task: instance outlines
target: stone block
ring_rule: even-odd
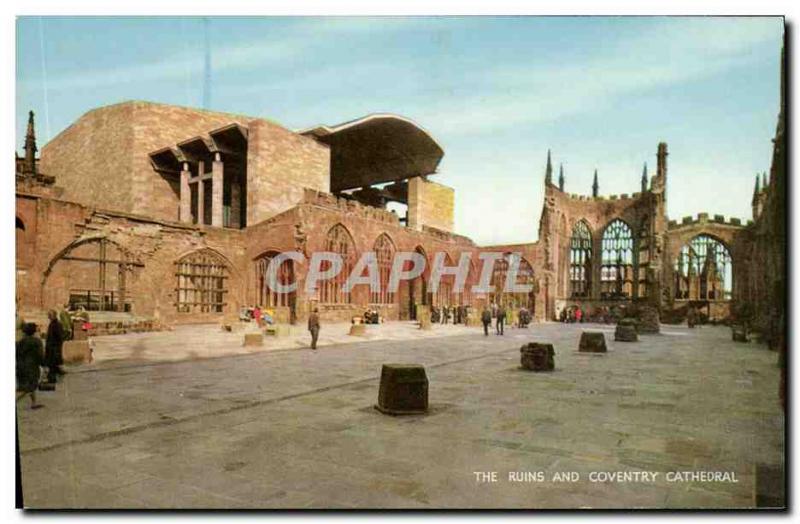
[[[62,348],[63,359],[65,363],[90,363],[92,360],[92,352],[88,340],[70,340],[64,342]]]
[[[635,327],[630,325],[624,325],[620,323],[617,326],[615,332],[615,341],[632,342],[638,341],[638,334]]]
[[[521,365],[523,369],[539,372],[542,371],[554,371],[554,356],[555,352],[552,344],[540,343],[530,343],[522,346],[520,350],[521,354]]]
[[[263,335],[260,333],[246,333],[244,336],[244,341],[243,346],[263,346]]]
[[[366,336],[366,324],[358,323],[360,324],[352,324],[348,335],[355,336]]]
[[[428,381],[424,366],[412,364],[384,364],[382,368],[378,401],[374,407],[384,414],[397,415],[426,413],[428,409]]]
[[[739,325],[733,325],[732,328],[732,340],[736,342],[749,342],[748,332],[745,326]]]
[[[602,332],[583,331],[581,337],[579,347],[579,352],[585,352],[602,353],[607,352],[607,348],[605,338]]]
[[[285,324],[275,324],[267,326],[264,330],[264,334],[268,336],[281,337],[285,337],[289,336],[290,332],[290,326]]]

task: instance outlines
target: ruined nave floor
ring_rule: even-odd
[[[566,325],[548,323],[485,338],[479,328],[439,328],[429,336],[324,346],[319,350],[297,349],[168,362],[156,359],[118,360],[70,370],[54,393],[41,393],[44,409],[32,411],[21,401],[18,412],[25,506],[43,508],[508,508],[753,507],[755,464],[780,465],[783,455],[783,418],[779,405],[776,354],[757,344],[733,344],[728,328],[663,326],[661,335],[643,335],[639,343],[614,343],[612,326]],[[385,361],[425,364],[430,382],[431,413],[425,416],[392,418],[375,412],[380,368]],[[550,341],[556,345],[556,371],[546,375],[519,370],[519,347],[527,341]],[[733,471],[738,482],[666,482],[668,471]],[[576,350],[581,330],[604,330],[610,349],[606,355],[579,354]],[[656,481],[603,483],[589,481],[590,472],[657,472]],[[217,344],[218,327],[198,327],[192,331],[201,345],[204,333]],[[114,337],[114,344],[134,346],[143,339],[139,334]],[[475,471],[497,472],[498,483],[477,483]],[[556,472],[578,473],[578,482],[552,482]],[[540,482],[509,482],[509,472],[525,472],[514,478],[546,479]],[[239,354],[239,337],[228,349]]]

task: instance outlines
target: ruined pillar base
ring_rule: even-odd
[[[382,368],[378,402],[374,407],[382,413],[390,415],[406,415],[423,414],[428,411],[428,381],[424,367],[420,365],[406,364],[384,364]]]
[[[355,336],[366,336],[366,325],[361,323],[357,324],[352,324],[348,335]]]
[[[749,340],[747,329],[743,326],[739,325],[733,325],[732,328],[732,340],[736,342],[742,342],[746,343],[750,341]]]
[[[243,346],[263,346],[263,335],[260,333],[248,333],[244,335],[244,339]]]
[[[632,342],[638,341],[637,323],[635,319],[623,318],[618,323],[615,330],[615,341]]]
[[[530,343],[522,346],[520,350],[521,354],[521,367],[526,370],[538,372],[554,370],[554,356],[555,352],[552,344],[540,343]]]
[[[607,352],[607,348],[605,338],[603,332],[597,332],[583,331],[581,337],[579,347],[579,352],[603,353]]]
[[[90,363],[92,360],[92,355],[88,340],[69,340],[64,342],[62,347],[63,361],[66,363]]]

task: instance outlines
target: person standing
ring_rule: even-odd
[[[45,346],[45,362],[48,368],[48,382],[55,383],[57,375],[63,375],[64,371],[60,368],[63,363],[62,347],[64,340],[64,333],[60,323],[54,310],[48,311],[48,317],[50,321],[47,332]]]
[[[496,323],[496,329],[497,335],[504,335],[504,325],[507,313],[505,308],[502,304],[497,308]]]
[[[31,396],[31,409],[37,409],[44,406],[36,402],[36,392],[40,382],[41,367],[44,363],[44,357],[41,339],[35,336],[36,330],[36,325],[32,323],[27,323],[22,326],[23,336],[16,344],[16,363],[17,401],[27,395]]]
[[[262,317],[262,313],[261,309],[259,305],[256,305],[253,310],[253,317],[255,320],[258,328],[260,329],[262,326],[263,319]]]
[[[582,310],[579,306],[575,311],[575,321],[576,323],[580,323],[582,322],[583,314]]]
[[[320,329],[320,322],[318,308],[315,307],[309,316],[308,321],[308,330],[310,331],[312,340],[311,341],[311,349],[316,350],[317,341]]]
[[[488,331],[491,324],[492,316],[490,309],[487,307],[485,305],[481,315],[481,320],[484,328],[484,332],[485,336],[488,336]]]
[[[59,313],[59,321],[61,324],[64,335],[64,340],[69,340],[73,339],[73,323],[71,314],[69,312],[69,303],[66,303]]]

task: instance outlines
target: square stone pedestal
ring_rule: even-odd
[[[428,409],[428,381],[424,367],[420,365],[408,364],[384,364],[382,368],[378,402],[375,408],[384,414],[395,415],[420,414],[426,413]]]
[[[521,354],[521,365],[523,369],[539,372],[544,371],[554,371],[554,349],[552,344],[538,343],[530,343],[522,346],[520,350]]]
[[[603,353],[607,352],[607,348],[605,338],[603,332],[596,332],[586,331],[582,333],[579,345],[579,352]]]

